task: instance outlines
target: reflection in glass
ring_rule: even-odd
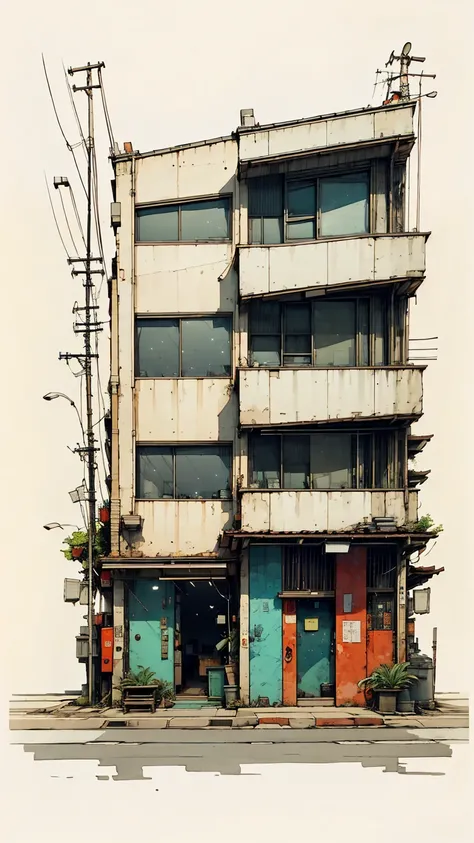
[[[138,319],[137,324],[136,365],[136,376],[155,378],[179,376],[179,320],[165,319]]]
[[[180,447],[176,449],[176,498],[194,499],[201,498],[207,499],[231,496],[230,489],[231,454],[229,446],[197,447]]]
[[[230,320],[225,318],[198,319],[182,320],[182,367],[181,376],[186,377],[207,377],[229,375],[231,374]]]
[[[174,497],[173,482],[173,462],[171,449],[166,447],[153,446],[137,447],[136,470],[136,496],[140,499],[155,499],[170,498]]]

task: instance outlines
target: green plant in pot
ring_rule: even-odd
[[[137,672],[129,671],[120,682],[119,687],[122,692],[128,687],[143,687],[150,688],[152,685],[156,690],[156,699],[158,704],[163,707],[170,707],[174,704],[175,696],[173,685],[167,681],[156,678],[155,672],[148,667],[139,665]]]
[[[396,713],[397,707],[397,700],[399,692],[409,687],[414,681],[418,681],[418,677],[409,673],[410,665],[406,662],[390,665],[384,664],[376,668],[369,677],[363,679],[357,684],[361,688],[367,689],[373,692],[376,698],[376,706],[378,711],[387,714],[392,714]]]
[[[216,646],[217,653],[227,649],[228,655],[228,664],[225,665],[226,678],[227,684],[233,686],[237,685],[238,669],[239,643],[239,633],[237,627],[231,630],[229,635],[220,640]]]
[[[63,543],[67,545],[66,549],[61,550],[67,560],[76,559],[80,559],[84,568],[88,568],[88,545],[89,539],[88,532],[84,530],[73,531],[70,537],[65,538]],[[103,525],[97,522],[96,527],[94,546],[94,556],[99,557],[106,556],[109,551],[109,538],[110,530],[109,525]]]

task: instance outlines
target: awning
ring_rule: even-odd
[[[410,590],[418,587],[429,581],[434,575],[438,575],[446,569],[443,567],[437,569],[435,566],[423,567],[419,566],[409,565],[407,573],[407,589]]]

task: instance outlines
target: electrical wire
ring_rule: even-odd
[[[44,172],[45,181],[49,199],[52,212],[54,220],[56,225],[57,231],[65,252],[69,260],[70,259],[70,255],[67,248],[61,232],[55,211],[46,175]]]
[[[75,216],[76,220],[84,246],[86,248],[86,242],[82,225],[80,218],[74,193],[72,186],[70,184],[69,188],[71,201]]]
[[[110,148],[113,152],[115,146],[115,142],[110,118],[107,104],[104,85],[103,83],[101,67],[99,66],[97,73],[98,73],[98,77],[100,88],[103,107],[106,124],[109,137]]]
[[[47,85],[56,119],[63,138],[69,151],[71,152],[82,186],[86,195],[87,195],[87,191],[85,185],[76,157],[73,147],[68,140],[62,127],[55,103],[49,79],[43,53],[42,56],[43,67]]]
[[[60,200],[64,216],[73,247],[77,256],[79,253],[72,233],[67,214],[62,194],[60,189],[59,192]]]

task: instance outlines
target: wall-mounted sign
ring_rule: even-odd
[[[343,621],[343,643],[361,643],[361,621]]]
[[[352,611],[352,593],[348,593],[343,595],[343,609],[344,613],[351,613]]]
[[[220,625],[225,625],[226,621],[226,619],[225,615],[217,615],[217,624]]]
[[[305,618],[305,626],[304,624],[305,631],[317,631],[319,628],[319,619],[317,618]]]
[[[289,615],[285,615],[285,623],[288,624],[296,624],[296,615],[294,614],[287,614]]]

